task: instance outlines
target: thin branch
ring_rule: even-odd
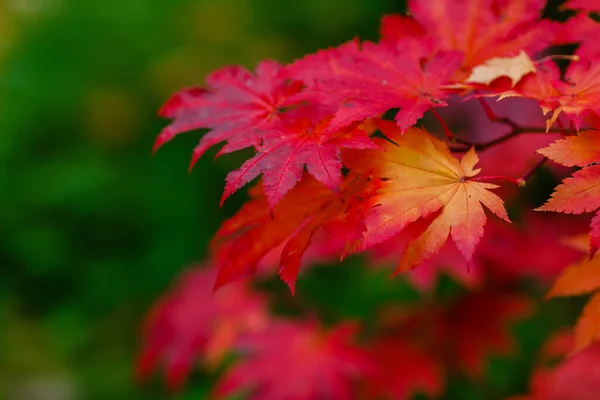
[[[566,136],[566,133],[564,125],[560,118],[560,117],[556,119],[556,122],[560,130],[561,135],[564,137]]]
[[[504,142],[512,138],[521,134],[534,134],[557,133],[561,133],[560,129],[552,128],[546,132],[546,127],[522,127],[516,126],[516,127],[504,135],[486,142],[478,143],[473,143],[463,140],[457,140],[455,141],[466,146],[464,147],[457,147],[451,148],[451,152],[467,152],[472,146],[478,151],[484,150]]]
[[[443,119],[437,112],[433,107],[429,108],[432,113],[440,123],[445,133],[447,138],[452,141],[455,141],[455,137],[449,129],[447,125]]]
[[[569,119],[570,129],[570,135],[574,135],[577,131],[574,125],[574,124],[573,120]]]

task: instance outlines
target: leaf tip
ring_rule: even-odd
[[[196,151],[194,151],[188,167],[188,173],[191,173],[195,165],[199,159],[201,155]]]
[[[152,155],[154,156],[159,149],[167,140],[162,137],[164,135],[159,135],[156,139],[153,145],[151,152]]]

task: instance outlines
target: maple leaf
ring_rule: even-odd
[[[395,46],[398,41],[408,38],[414,38],[421,39],[426,33],[425,28],[420,24],[414,18],[396,14],[391,14],[389,15],[384,15],[381,20],[380,31],[380,35],[381,37],[380,42]]]
[[[508,97],[517,96],[533,99],[539,101],[544,115],[548,115],[546,125],[548,131],[562,113],[574,124],[578,132],[585,117],[595,117],[600,110],[600,64],[594,62],[595,58],[573,57],[565,74],[564,81],[560,79],[560,71],[554,62],[548,61],[538,64],[536,74],[530,74],[524,77],[514,89],[499,93],[501,99]]]
[[[548,390],[546,399],[551,400],[593,400],[597,399],[600,388],[600,342],[592,345],[580,352],[569,358],[558,367],[553,373]]]
[[[350,42],[339,47],[307,56],[291,65],[289,69],[292,76],[296,76],[309,86],[301,98],[337,106],[337,111],[329,129],[334,131],[353,122],[376,116],[392,108],[400,108],[395,118],[399,126],[405,129],[415,124],[427,109],[445,105],[443,99],[449,95],[441,87],[451,82],[453,75],[460,64],[462,54],[455,52],[440,53],[422,60],[411,51],[407,51],[407,43],[400,43],[395,47],[367,42],[363,43],[362,48],[355,42]]]
[[[553,286],[546,297],[569,296],[574,296],[594,293],[584,308],[582,314],[576,324],[574,338],[576,351],[580,350],[588,346],[593,342],[600,340],[600,259],[597,255],[590,260],[586,260],[572,265],[565,269],[555,282]]]
[[[345,164],[356,173],[380,179],[381,189],[363,202],[366,210],[365,221],[366,229],[362,238],[349,246],[347,252],[362,251],[399,233],[410,223],[434,213],[439,213],[426,230],[408,244],[397,271],[409,270],[439,252],[450,235],[463,256],[469,261],[472,257],[476,245],[483,234],[483,227],[486,221],[483,204],[500,218],[509,221],[501,199],[488,190],[498,187],[492,184],[471,180],[480,172],[475,168],[478,158],[472,149],[460,161],[453,157],[446,145],[422,129],[412,128],[403,135],[395,126],[382,122],[380,129],[394,143],[381,139],[375,140],[386,152],[366,150],[358,152],[349,150],[343,156]]]
[[[499,100],[511,97],[521,97],[536,100],[542,109],[543,115],[546,115],[558,106],[557,98],[560,94],[557,88],[561,83],[561,72],[557,65],[551,60],[547,60],[542,62],[537,62],[536,74],[529,74],[523,77],[512,90],[507,90],[499,93]],[[554,122],[550,120],[546,122],[548,130]]]
[[[395,335],[390,337],[378,338],[370,350],[370,354],[376,367],[373,372],[367,376],[367,390],[370,398],[377,399],[383,398],[398,399],[409,399],[414,394],[419,392],[431,397],[437,397],[442,393],[445,382],[444,370],[441,360],[400,335]]]
[[[263,141],[258,147],[258,152],[253,158],[248,160],[238,169],[229,173],[226,179],[226,185],[221,201],[221,205],[228,196],[262,173],[262,180],[269,205],[272,209],[301,178],[306,167],[307,171],[330,190],[337,191],[340,182],[342,163],[340,155],[340,148],[370,149],[378,149],[365,132],[359,128],[355,124],[342,131],[332,133],[327,131],[331,118],[326,118],[316,123],[304,118],[274,126],[271,130],[263,132]]]
[[[533,307],[532,301],[523,295],[486,290],[465,295],[449,303],[440,303],[418,306],[411,310],[392,310],[385,322],[384,328],[393,332],[395,338],[414,348],[415,352],[422,355],[433,355],[440,364],[460,370],[474,377],[480,377],[485,371],[486,361],[490,354],[505,355],[514,350],[514,342],[508,328],[513,321],[532,315]]]
[[[525,51],[521,51],[517,56],[509,57],[498,57],[487,60],[486,62],[473,68],[470,76],[464,81],[468,83],[476,83],[485,85],[489,85],[495,80],[501,77],[508,77],[511,81],[511,88],[525,76],[525,75],[536,72],[536,67]]]
[[[568,20],[564,23],[558,26],[556,44],[578,44],[575,54],[585,59],[593,59],[598,55],[599,51],[595,38],[600,34],[600,24],[594,20],[588,13],[581,12]]]
[[[531,395],[525,396],[512,397],[508,400],[596,400],[600,389],[600,342],[598,342],[564,360],[557,366],[553,368],[546,367],[538,369],[534,374],[530,384],[531,390]]]
[[[585,348],[600,339],[600,291],[593,295],[584,307],[581,315],[576,324],[574,336],[575,336],[575,351],[580,350]]]
[[[370,361],[363,351],[351,343],[357,328],[349,324],[339,326],[328,332],[313,324],[278,321],[270,325],[266,330],[248,337],[245,342],[244,350],[246,355],[228,370],[217,385],[216,394],[218,398],[223,398],[243,389],[251,390],[250,400],[316,400],[320,399],[343,400],[353,398],[352,381],[366,374],[372,367]]]
[[[143,379],[147,377],[160,361],[166,370],[166,381],[172,391],[179,391],[185,382],[195,361],[200,357],[206,364],[214,366],[232,349],[241,334],[262,329],[266,326],[268,318],[266,306],[263,297],[251,292],[246,285],[241,282],[229,286],[223,291],[213,295],[212,288],[216,275],[215,268],[193,268],[182,274],[174,288],[155,303],[152,309],[148,314],[144,326],[144,343],[138,361],[138,376]]]
[[[570,234],[579,233],[586,222],[582,220],[575,220],[570,216],[558,214],[552,215],[531,212],[522,213],[516,226],[506,224],[499,220],[491,220],[481,241],[475,253],[475,262],[485,266],[486,273],[492,275],[495,281],[506,280],[511,281],[520,280],[523,276],[532,277],[539,281],[550,284],[566,267],[580,259],[581,252],[564,243],[564,237]]]
[[[551,23],[539,19],[546,2],[545,0],[509,0],[505,1],[485,0],[410,0],[408,4],[411,15],[417,23],[423,27],[422,40],[428,40],[434,43],[438,51],[459,51],[465,55],[462,64],[467,69],[480,65],[491,58],[515,56],[522,51],[532,54],[546,47],[552,40]],[[411,27],[415,22],[400,18],[386,20],[385,31],[390,38],[390,32],[401,37],[396,32],[409,32],[414,36],[417,29]]]
[[[193,88],[185,89],[175,94],[164,104],[159,113],[163,117],[175,120],[161,131],[155,142],[154,151],[180,133],[200,128],[212,129],[200,141],[194,152],[190,168],[207,149],[221,142],[227,142],[218,155],[228,153],[258,144],[260,140],[260,131],[269,127],[279,120],[281,109],[290,105],[289,97],[300,91],[302,87],[298,82],[289,83],[282,67],[274,61],[262,61],[257,67],[255,76],[243,67],[233,66],[223,68],[212,73],[206,79],[208,88]]]
[[[600,209],[600,165],[587,166],[593,163],[600,163],[600,132],[595,130],[581,132],[576,136],[571,136],[557,141],[549,146],[537,151],[550,159],[566,166],[579,166],[584,168],[573,173],[572,177],[565,178],[556,188],[550,199],[542,206],[536,209],[542,211],[552,211],[577,214],[594,211]],[[590,247],[592,255],[596,252],[600,244],[600,214],[598,211],[591,224]]]
[[[435,340],[445,347],[444,351],[451,363],[457,366],[472,376],[481,376],[485,370],[485,361],[490,353],[505,355],[514,350],[514,342],[507,328],[512,321],[524,318],[532,314],[534,304],[527,298],[520,295],[489,292],[477,293],[460,298],[457,302],[441,312],[437,325]]]
[[[468,265],[461,254],[451,242],[447,242],[437,254],[407,274],[406,278],[416,290],[426,293],[433,293],[440,275],[444,273],[450,276],[462,285],[468,288],[475,288],[481,283],[483,278],[482,269],[477,265]],[[376,265],[380,263],[397,263],[409,242],[425,228],[429,220],[419,220],[406,228],[399,234],[374,246],[369,249],[370,263]]]
[[[310,244],[314,234],[327,223],[339,222],[344,219],[343,213],[352,203],[352,198],[362,191],[366,181],[355,175],[348,175],[341,185],[340,192],[335,194],[313,178],[307,175],[282,201],[277,204],[271,213],[262,185],[257,185],[250,191],[251,199],[234,216],[223,223],[215,236],[212,246],[218,260],[219,270],[215,287],[219,287],[254,271],[258,263],[271,251],[284,244],[280,258],[280,275],[293,292],[295,279],[301,264],[302,256]]]
[[[593,163],[600,162],[600,132],[595,130],[581,131],[577,135],[558,140],[547,147],[539,150],[537,152],[558,163],[565,166],[570,167],[574,166],[585,167]]]
[[[575,125],[578,132],[584,117],[592,113],[596,114],[600,113],[600,64],[593,59],[584,59],[582,58],[577,61],[572,61],[567,69],[564,82],[557,82],[555,86],[558,92],[556,96],[550,100],[558,103],[547,123],[548,130],[553,124],[561,113],[564,113]]]
[[[600,288],[600,259],[596,256],[590,260],[574,264],[565,269],[561,275],[557,279],[548,294],[548,297],[565,296],[573,296],[591,293]]]

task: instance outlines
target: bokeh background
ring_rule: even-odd
[[[291,3],[278,0],[0,0],[0,398],[13,400],[130,399],[166,398],[159,386],[141,388],[132,381],[132,362],[138,347],[139,328],[144,311],[182,269],[201,260],[220,220],[233,213],[243,199],[243,193],[218,209],[225,173],[239,165],[239,156],[224,157],[213,163],[211,153],[200,161],[191,175],[186,173],[191,151],[201,134],[185,134],[152,157],[150,151],[154,139],[166,122],[155,115],[165,98],[181,87],[202,84],[208,72],[225,64],[241,64],[251,68],[263,57],[289,61],[317,48],[336,45],[355,36],[376,39],[380,15],[402,9],[402,2],[387,0],[306,0]],[[191,386],[181,398],[203,398],[201,384]]]
[[[221,220],[235,212],[246,196],[240,191],[219,210],[224,174],[237,167],[247,154],[223,156],[213,163],[214,150],[200,160],[191,175],[186,172],[192,149],[200,136],[199,132],[182,135],[151,157],[152,142],[165,123],[155,113],[168,96],[182,87],[202,84],[207,73],[223,65],[242,64],[252,69],[258,60],[272,58],[287,62],[320,48],[337,45],[353,37],[376,40],[379,21],[382,14],[405,10],[402,0],[307,0],[288,2],[277,0],[0,0],[0,400],[161,399],[168,397],[158,378],[146,386],[135,383],[132,374],[144,312],[182,270],[203,260],[208,242]],[[336,300],[342,317],[368,318],[382,300],[417,298],[402,282],[389,283],[388,272],[367,277],[360,266],[351,263],[342,269],[317,271],[305,279],[304,290],[317,306]],[[540,315],[515,329],[519,344],[527,350],[516,360],[491,363],[489,380],[475,387],[467,381],[451,380],[446,399],[490,399],[488,393],[507,394],[526,391],[533,355],[549,331],[568,320],[568,306],[553,305],[553,312],[542,309]],[[204,399],[211,385],[211,377],[197,374],[177,399]],[[445,282],[437,292],[461,290]]]

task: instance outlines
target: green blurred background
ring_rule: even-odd
[[[380,15],[403,9],[402,0],[306,0],[290,3],[279,0],[0,0],[0,399],[23,400],[126,399],[158,399],[166,396],[157,384],[142,389],[132,381],[132,364],[138,346],[139,324],[146,309],[182,269],[204,258],[207,242],[222,219],[236,210],[243,198],[242,193],[218,209],[225,173],[239,165],[240,156],[227,156],[212,163],[212,153],[203,158],[190,176],[186,169],[199,133],[182,135],[152,157],[150,151],[154,139],[166,122],[155,115],[165,98],[181,87],[201,84],[209,71],[227,64],[242,64],[252,68],[259,59],[270,58],[287,61],[322,47],[336,45],[355,36],[376,39]],[[194,384],[179,398],[202,398],[204,389]]]

